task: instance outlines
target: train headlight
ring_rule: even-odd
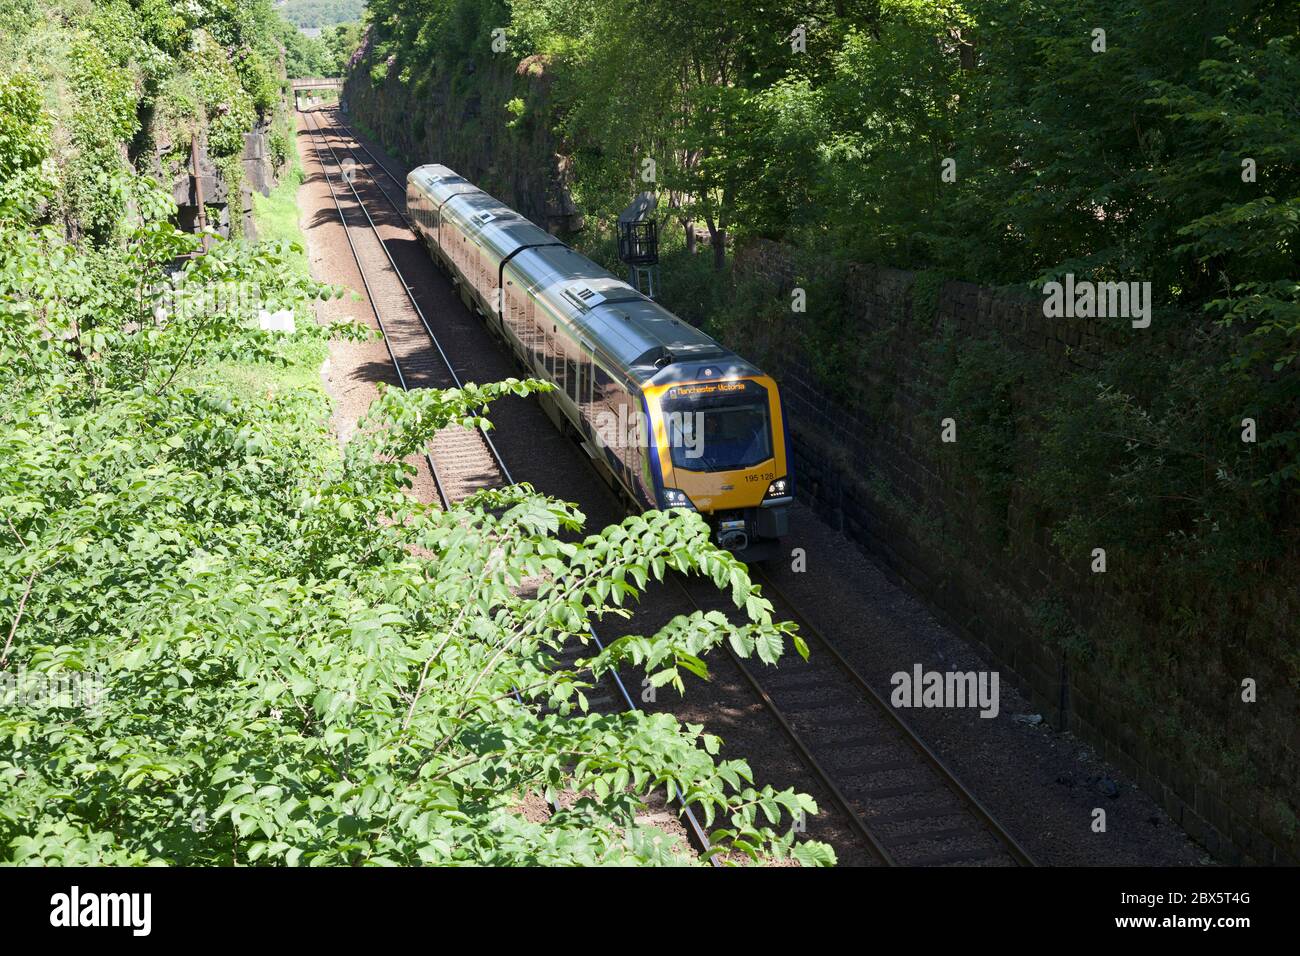
[[[768,498],[779,498],[787,496],[789,487],[787,478],[783,478],[773,481],[769,486],[766,496]]]
[[[665,487],[664,494],[665,501],[668,508],[686,508],[694,510],[694,506],[687,495],[683,492],[679,490]]]

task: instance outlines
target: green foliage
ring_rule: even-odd
[[[936,317],[940,292],[944,283],[949,279],[942,272],[932,271],[919,271],[914,277],[911,289],[912,320],[922,328],[931,329]]]
[[[1287,518],[1290,493],[1283,484],[1261,480],[1268,472],[1269,449],[1242,441],[1242,418],[1263,415],[1262,397],[1242,377],[1222,375],[1214,361],[1226,334],[1218,331],[1188,339],[1184,356],[1165,365],[1155,365],[1132,353],[1119,353],[1105,363],[1099,373],[1076,375],[1057,386],[1045,408],[1042,448],[1031,482],[1042,501],[1060,516],[1056,537],[1068,555],[1083,556],[1098,542],[1108,542],[1111,572],[1139,586],[1157,562],[1171,592],[1184,582],[1189,594],[1197,592],[1196,579],[1213,581],[1215,590],[1246,586],[1270,560],[1284,554],[1288,543],[1276,530]]]
[[[366,0],[286,0],[279,8],[279,14],[287,21],[297,27],[322,28],[360,21]]]
[[[1093,649],[1076,623],[1067,606],[1060,599],[1051,598],[1039,602],[1032,610],[1034,624],[1045,644],[1074,659],[1086,659],[1091,656]]]
[[[363,29],[361,23],[342,23],[330,30],[325,30],[320,38],[328,53],[330,60],[324,76],[342,76],[355,52],[361,44],[363,36]]]
[[[965,341],[958,348],[940,405],[946,414],[959,422],[958,440],[953,446],[965,473],[974,478],[981,492],[981,504],[994,519],[992,523],[995,537],[1005,540],[1007,508],[1017,460],[1016,445],[1017,422],[1024,419],[1023,408],[1017,408],[1017,389],[1027,376],[1027,362],[1012,354],[997,336],[986,338]]]
[[[1199,270],[1197,286],[1210,296],[1203,309],[1245,332],[1234,360],[1238,366],[1268,365],[1272,371],[1295,370],[1300,349],[1300,281],[1296,277],[1296,263],[1300,256],[1300,193],[1294,181],[1300,170],[1300,125],[1294,110],[1296,92],[1300,87],[1300,35],[1270,37],[1261,48],[1221,36],[1214,41],[1220,53],[1199,63],[1195,84],[1152,83],[1159,95],[1150,102],[1166,110],[1177,131],[1204,144],[1200,156],[1189,156],[1160,176],[1159,191],[1170,203],[1189,204],[1200,213],[1176,231],[1183,240],[1172,252],[1190,258]],[[1293,374],[1282,388],[1271,388],[1273,403],[1295,402],[1300,394]],[[1300,476],[1300,447],[1291,438],[1289,447],[1296,456],[1288,475]],[[1245,182],[1244,164],[1253,164],[1256,182]]]
[[[292,24],[282,20],[278,35],[285,52],[285,70],[288,76],[298,78],[340,76],[351,52],[351,46],[345,52],[341,49],[351,37],[354,46],[359,37],[359,27],[354,24],[342,24],[324,32],[317,38],[308,37]]]
[[[512,129],[518,129],[525,116],[527,107],[525,102],[522,98],[516,97],[504,104],[504,109],[513,118],[507,121],[506,126]]]
[[[139,96],[138,79],[131,69],[114,63],[95,39],[85,34],[73,44],[71,85],[75,99],[71,122],[74,153],[66,173],[68,209],[65,215],[77,228],[96,240],[104,240],[112,236],[123,215],[122,195],[112,188],[113,177],[126,167],[125,143],[133,138],[139,126],[136,106]]]
[[[682,848],[636,820],[651,793],[690,804],[708,825],[717,852],[792,855],[808,866],[834,862],[829,847],[795,840],[791,821],[817,808],[808,796],[757,785],[743,759],[721,759],[721,741],[666,714],[590,714],[586,694],[611,667],[636,664],[658,685],[685,690],[684,674],[707,676],[707,654],[720,643],[774,665],[787,639],[807,650],[696,515],[654,512],[584,536],[580,512],[522,485],[483,493],[446,512],[411,499],[412,460],[442,427],[489,427],[483,413],[498,396],[528,394],[542,383],[511,381],[446,390],[384,391],[341,451],[331,436],[317,372],[327,336],[362,337],[359,326],[318,327],[310,303],[336,292],[310,279],[291,215],[291,177],[260,214],[269,243],[217,239],[199,256],[199,238],[177,229],[171,195],[128,165],[145,95],[165,122],[208,121],[209,146],[238,161],[228,137],[255,113],[259,81],[224,58],[232,49],[257,51],[258,10],[224,2],[191,4],[195,43],[153,80],[118,63],[112,45],[77,37],[72,128],[79,154],[114,157],[95,179],[103,207],[67,193],[53,197],[92,224],[74,241],[40,218],[52,124],[33,80],[20,73],[0,83],[0,162],[7,188],[0,224],[0,607],[0,862],[26,864],[346,865],[680,863]],[[627,636],[598,653],[588,639],[591,622],[626,614],[644,588],[672,573],[703,575],[734,598],[737,624],[716,612],[678,617],[655,633]],[[261,312],[293,309],[297,333],[263,331]],[[576,665],[559,667],[559,651],[575,640],[588,647]],[[565,795],[564,804],[540,821],[528,804]],[[89,89],[104,82],[103,115],[89,116]]]
[[[251,98],[254,109],[261,115],[269,114],[277,105],[281,92],[281,86],[265,58],[255,50],[248,49],[236,54],[233,65],[241,87]]]
[[[237,155],[243,149],[243,134],[251,128],[256,117],[253,97],[242,86],[223,49],[208,34],[200,33],[195,40],[195,47],[191,55],[192,78],[208,122],[207,146],[210,153],[218,157]]]
[[[52,198],[55,187],[54,173],[49,163],[51,124],[42,107],[42,92],[33,77],[23,74],[0,76],[0,222],[14,218],[25,220],[34,216],[42,204]]]
[[[13,72],[39,84],[57,135],[51,137],[47,167],[27,171],[27,180],[5,179],[6,193],[25,198],[28,217],[60,221],[71,237],[95,244],[112,241],[130,213],[118,185],[137,163],[169,179],[188,165],[188,148],[192,134],[206,141],[232,195],[238,195],[243,134],[258,120],[282,115],[280,57],[274,31],[281,25],[268,0],[200,0],[179,6],[147,0],[97,0],[93,3],[57,3],[52,1],[30,4],[31,20],[0,40],[0,54],[14,64]],[[19,105],[11,96],[1,109],[5,115],[19,116]],[[53,186],[55,171],[62,189]]]
[[[662,862],[634,816],[652,790],[682,798],[703,814],[720,849],[788,851],[792,842],[771,827],[815,805],[793,792],[754,788],[744,761],[715,759],[720,742],[667,716],[587,714],[585,688],[619,662],[643,665],[656,683],[683,687],[681,672],[706,673],[703,656],[722,641],[772,664],[792,627],[776,622],[741,564],[712,545],[704,522],[684,513],[641,515],[574,543],[559,536],[582,527],[578,511],[521,487],[480,495],[447,513],[411,500],[412,457],[441,427],[486,425],[479,410],[502,394],[527,394],[533,382],[383,393],[341,455],[331,452],[320,403],[239,394],[204,371],[214,360],[274,360],[280,336],[259,332],[238,308],[185,316],[175,295],[136,284],[193,242],[150,215],[135,227],[120,271],[94,272],[50,234],[5,237],[3,308],[4,410],[0,422],[0,506],[6,517],[4,607],[19,608],[3,666],[17,677],[0,723],[0,842],[13,862],[345,864]],[[656,634],[624,638],[566,670],[554,658],[566,641],[586,641],[589,621],[624,611],[646,585],[670,572],[702,574],[730,591],[748,621],[735,627],[717,612],[676,618]],[[185,295],[203,299],[234,278],[257,283],[263,308],[291,304],[322,291],[284,264],[280,252],[225,241],[185,267]],[[517,812],[525,795],[582,794],[541,824]],[[33,689],[60,676],[94,692],[92,702],[42,699]],[[61,257],[51,289],[39,264]],[[543,582],[532,595],[519,588],[525,577]],[[825,857],[825,848],[808,846],[800,858]]]

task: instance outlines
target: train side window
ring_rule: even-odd
[[[644,418],[642,431],[638,436],[637,459],[636,470],[631,477],[643,500],[653,502],[655,498],[651,473],[651,463],[656,452],[654,447],[655,443],[651,433],[652,427],[649,420]],[[643,403],[640,394],[634,394],[633,399],[639,415],[644,415]]]
[[[555,384],[559,390],[567,392],[572,384],[574,364],[571,344],[565,337],[557,337],[556,342],[557,351]]]
[[[591,381],[589,402],[586,409],[586,416],[591,425],[593,431],[599,438],[600,442],[603,446],[608,443],[608,437],[606,433],[607,417],[607,410],[603,401],[603,393],[602,380],[604,376],[603,370],[593,361],[591,372]]]
[[[602,443],[606,446],[616,446],[616,430],[617,424],[615,395],[617,386],[612,377],[600,364],[594,362],[592,378],[592,399],[588,414],[594,430],[599,436]]]
[[[589,346],[585,343],[580,343],[580,349],[576,390],[574,394],[575,401],[578,405],[580,412],[584,414],[591,400],[592,360],[592,353]]]
[[[632,470],[636,446],[636,418],[633,412],[632,398],[623,383],[615,381],[611,390],[609,404],[613,419],[616,423],[616,439],[615,443],[616,453],[628,468]]]
[[[527,304],[530,300],[526,297],[522,299],[516,299],[514,308],[512,312],[512,327],[522,347],[526,349],[528,345],[526,316]]]
[[[593,364],[593,403],[599,405],[611,405],[611,392],[614,387],[614,380],[604,368],[598,364]]]
[[[523,343],[527,353],[526,357],[530,364],[534,361],[534,354],[538,348],[537,339],[539,332],[536,321],[536,304],[534,298],[528,297],[525,301],[525,308],[523,322],[524,335]]]
[[[556,327],[553,323],[551,329],[546,332],[545,365],[548,376],[552,381],[556,381],[557,371],[557,360],[559,345],[556,333]]]
[[[627,433],[622,436],[624,445],[621,450],[623,460],[628,470],[628,481],[635,488],[639,481],[642,469],[642,449],[637,440],[637,435],[632,424],[634,418],[628,417]]]
[[[531,336],[530,360],[534,369],[542,365],[545,352],[545,337],[541,325],[535,322],[531,326],[530,332]]]
[[[514,330],[521,344],[526,344],[526,313],[528,298],[526,295],[522,297],[517,296],[515,311],[513,316]]]

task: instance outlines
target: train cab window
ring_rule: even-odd
[[[688,471],[708,472],[734,470],[753,467],[773,457],[767,391],[754,381],[706,386],[690,385],[672,389],[662,403],[673,466]]]

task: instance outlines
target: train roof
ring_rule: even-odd
[[[508,259],[507,273],[526,287],[554,316],[568,324],[578,336],[618,363],[629,377],[644,385],[658,385],[710,376],[757,375],[762,372],[689,324],[443,165],[426,165],[413,170],[407,178],[427,193],[479,243],[492,251],[499,262]]]

